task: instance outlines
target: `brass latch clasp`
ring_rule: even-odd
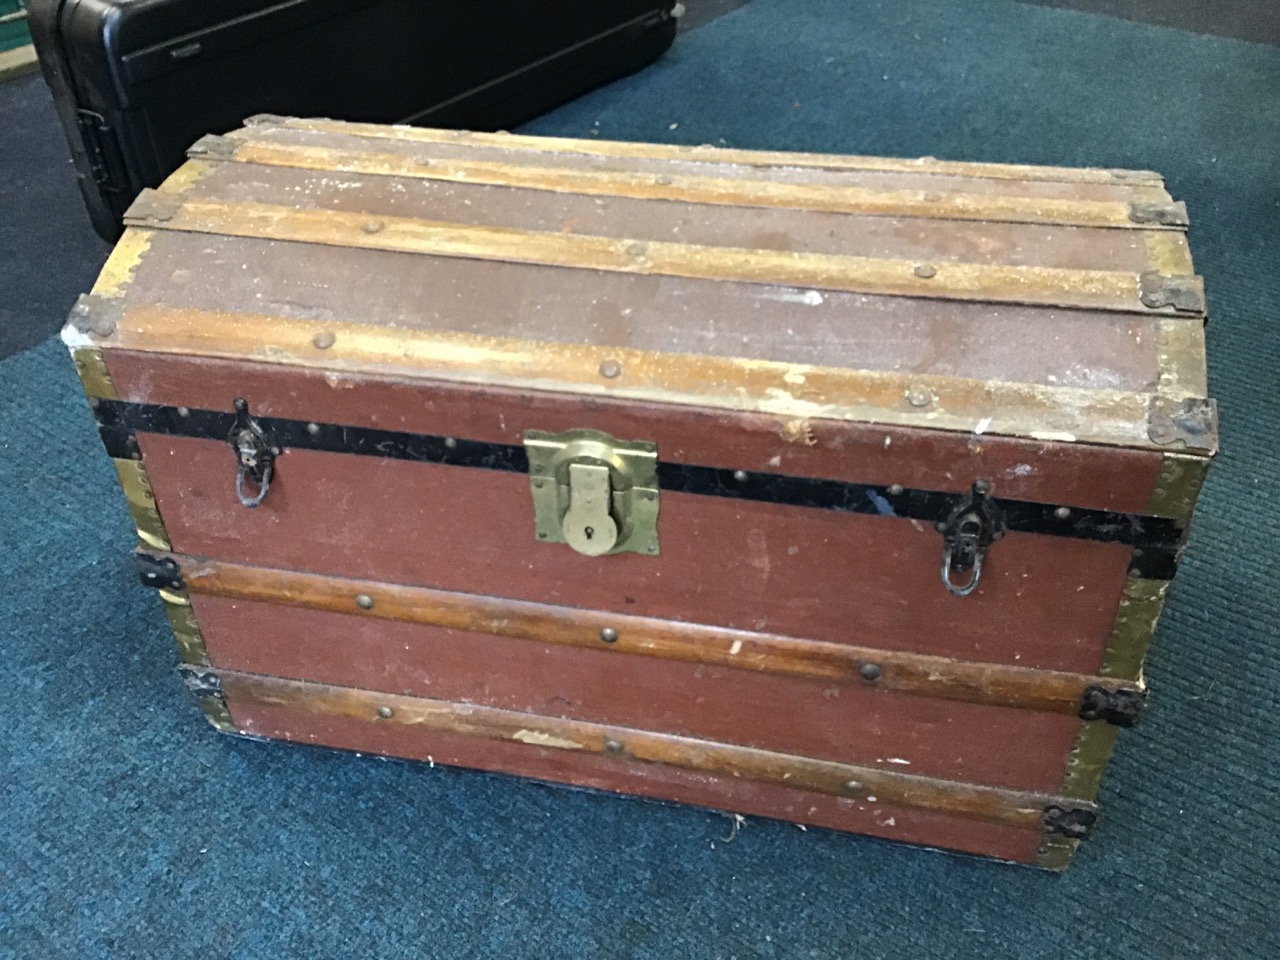
[[[657,522],[659,506],[656,445],[648,442],[620,441],[600,431],[581,429],[555,434],[527,430],[524,437],[530,472],[530,481],[535,517],[535,536],[541,542],[566,544],[585,556],[598,556],[627,552],[655,555],[659,553]]]

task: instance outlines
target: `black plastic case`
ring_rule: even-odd
[[[185,150],[201,135],[236,129],[247,116],[264,113],[478,129],[510,127],[655,60],[670,46],[675,34],[675,0],[175,0],[29,0],[30,27],[46,80],[52,90],[95,230],[110,242],[120,237],[123,212],[142,188],[156,186],[185,160]]]

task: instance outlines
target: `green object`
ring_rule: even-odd
[[[10,50],[31,44],[31,39],[26,22],[24,5],[18,0],[0,0],[0,51]]]

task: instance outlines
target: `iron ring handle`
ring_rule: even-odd
[[[244,507],[252,509],[257,507],[264,501],[269,489],[273,472],[273,464],[267,464],[263,471],[262,478],[258,485],[258,493],[252,498],[245,495],[245,481],[247,470],[244,464],[240,463],[237,469],[235,484],[235,490],[237,498]]]
[[[983,553],[979,552],[975,555],[971,577],[966,584],[958,585],[952,581],[952,551],[944,548],[944,555],[941,570],[941,580],[948,592],[957,597],[967,597],[977,589],[981,578],[983,563]]]

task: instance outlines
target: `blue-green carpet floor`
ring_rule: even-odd
[[[1209,282],[1212,392],[1221,400],[1224,448],[1203,497],[1195,534],[1149,663],[1153,705],[1143,725],[1124,734],[1102,792],[1105,818],[1068,875],[1056,876],[752,819],[729,844],[727,820],[713,813],[589,795],[491,776],[217,737],[178,684],[174,651],[157,598],[134,583],[128,520],[69,363],[56,343],[38,347],[0,364],[0,958],[746,958],[995,957],[1220,958],[1280,956],[1277,790],[1280,785],[1278,388],[1280,364],[1280,50],[1002,0],[758,0],[682,39],[662,63],[529,125],[534,132],[728,145],[1159,169],[1191,210],[1197,265]],[[74,249],[88,221],[68,220],[62,249]],[[71,269],[50,249],[49,272]]]

